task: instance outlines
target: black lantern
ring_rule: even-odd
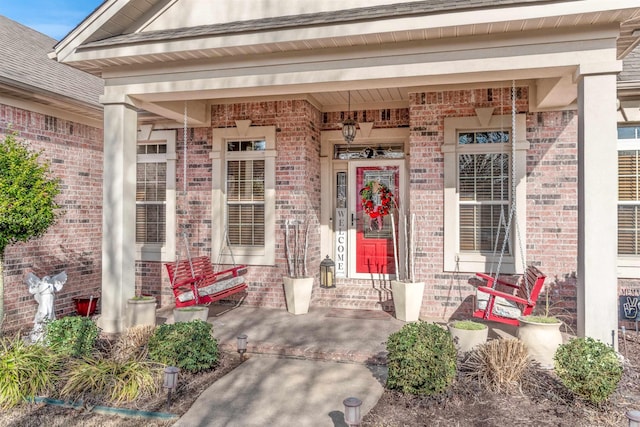
[[[327,255],[325,259],[320,263],[320,286],[323,288],[335,288],[334,276],[335,272],[335,264],[333,260]]]
[[[342,132],[344,140],[349,144],[352,143],[355,138],[356,134],[356,122],[351,118],[350,109],[350,90],[348,93],[348,115],[347,119],[343,121],[342,126]]]

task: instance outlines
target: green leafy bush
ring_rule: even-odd
[[[159,365],[148,362],[136,360],[129,360],[122,362],[109,359],[75,359],[70,362],[63,378],[64,385],[61,391],[61,396],[66,398],[77,399],[83,398],[89,395],[94,398],[103,399],[113,403],[128,402],[157,393],[160,388],[162,376],[162,369]]]
[[[98,328],[94,321],[89,318],[80,316],[70,316],[54,320],[46,325],[45,343],[54,351],[65,356],[78,357],[82,357],[91,354],[95,347],[98,334]]]
[[[27,399],[52,389],[60,364],[60,358],[47,348],[40,345],[26,345],[21,336],[17,335],[13,338],[5,338],[0,340],[0,407],[7,409],[17,405]]]
[[[189,322],[180,322],[173,324],[164,324],[158,327],[149,340],[148,346],[150,359],[163,364],[177,367],[188,372],[197,372],[211,368],[218,362],[218,345],[216,340],[212,335],[212,325],[199,319]]]
[[[559,347],[554,357],[556,373],[564,385],[575,394],[592,403],[598,404],[606,400],[615,390],[621,378],[623,369],[614,349],[595,339],[588,338],[575,338]]]
[[[405,393],[424,395],[434,395],[447,389],[454,380],[456,373],[456,351],[450,333],[437,325],[424,322],[408,323],[397,332],[390,335],[387,342],[388,358],[388,372],[387,387],[391,389],[398,389]]]

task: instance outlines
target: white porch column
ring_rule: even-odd
[[[101,313],[98,324],[106,333],[118,333],[125,329],[126,303],[127,299],[134,296],[135,290],[135,211],[137,114],[133,106],[125,103],[119,104],[108,104],[104,106],[104,162],[103,195],[102,278]]]
[[[580,75],[578,86],[579,121],[578,132],[578,335],[598,339],[617,348],[617,275],[616,271],[617,251],[617,218],[616,79],[616,74]]]

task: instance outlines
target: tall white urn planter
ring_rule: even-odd
[[[539,363],[541,368],[546,369],[554,369],[554,356],[557,349],[563,342],[562,335],[560,331],[561,321],[550,322],[536,321],[541,319],[537,319],[535,317],[523,317],[519,319],[520,324],[518,330],[517,336],[526,346],[531,359]]]
[[[391,283],[396,318],[405,322],[414,322],[419,320],[420,312],[425,286],[424,282],[407,282],[392,280]]]
[[[201,306],[196,305],[192,306],[175,308],[173,311],[174,317],[174,323],[181,322],[189,322],[195,320],[201,320],[206,322],[208,318],[209,312],[209,306]]]
[[[300,278],[284,277],[283,279],[287,310],[294,315],[304,314],[308,313],[312,291],[314,279],[313,277],[304,277]]]
[[[128,299],[127,302],[127,313],[128,327],[131,327],[139,325],[149,325],[156,326],[156,307],[157,305],[156,298],[151,296],[142,296]]]

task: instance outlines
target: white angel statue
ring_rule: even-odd
[[[34,318],[34,326],[30,336],[32,342],[38,341],[42,338],[44,331],[44,323],[55,319],[55,312],[54,307],[55,293],[60,291],[67,280],[67,273],[64,271],[54,276],[46,276],[41,279],[33,273],[29,273],[26,278],[26,282],[28,285],[30,294],[33,294],[35,299],[39,303],[38,308]]]

